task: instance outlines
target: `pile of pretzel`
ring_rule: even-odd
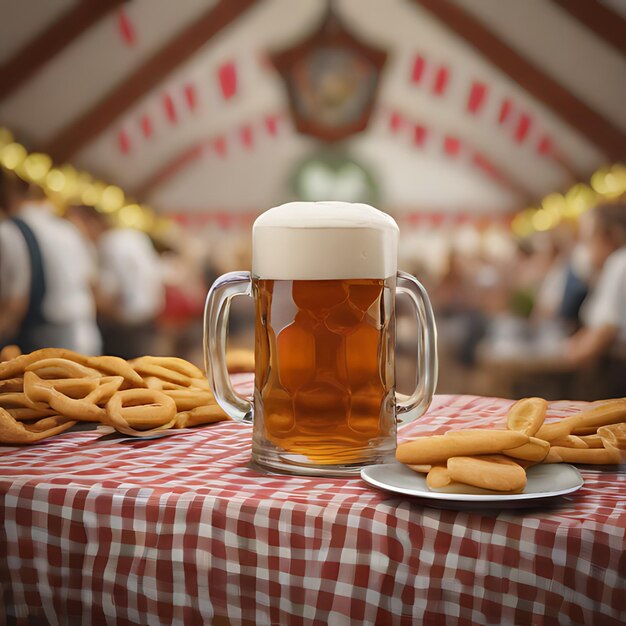
[[[67,430],[79,422],[95,422],[107,425],[122,433],[134,436],[150,436],[169,428],[184,428],[229,419],[216,402],[203,372],[192,364],[182,359],[171,357],[143,357],[129,361],[110,356],[91,357],[63,349],[49,348],[22,355],[5,349],[0,356],[0,444],[24,444],[36,442]]]
[[[626,461],[626,398],[602,402],[576,414],[545,424],[547,402],[540,398],[526,398],[515,403],[507,414],[507,430],[492,430],[474,429],[452,431],[440,436],[420,437],[398,445],[396,456],[398,460],[418,472],[426,474],[426,485],[433,491],[456,493],[521,493],[526,485],[526,468],[539,463],[617,464]]]

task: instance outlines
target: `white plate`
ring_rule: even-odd
[[[452,503],[480,504],[482,506],[506,505],[511,506],[529,506],[533,501],[567,494],[578,490],[584,483],[583,478],[575,467],[565,464],[538,464],[527,469],[527,484],[523,492],[519,494],[485,495],[442,493],[429,490],[426,484],[426,475],[418,473],[399,463],[367,466],[361,470],[361,477],[371,485],[393,492],[426,499]]]

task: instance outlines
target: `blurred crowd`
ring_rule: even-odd
[[[626,395],[626,204],[618,201],[594,208],[577,221],[563,222],[556,228],[519,242],[507,258],[450,250],[442,273],[436,276],[422,268],[412,268],[431,294],[439,331],[440,393],[474,393],[512,397],[539,395],[550,398],[591,399]],[[219,253],[219,243],[213,240],[214,258],[224,258],[222,265],[211,262],[206,245],[195,246],[181,232],[168,244],[153,241],[145,232],[116,225],[109,215],[85,206],[71,206],[61,217],[40,189],[0,170],[0,346],[17,343],[24,352],[43,347],[64,347],[88,354],[107,353],[129,359],[146,354],[177,355],[202,364],[202,314],[205,295],[216,276],[224,271],[249,268],[249,240],[238,247],[229,240],[230,259]],[[411,390],[416,330],[399,304],[397,352],[399,388]],[[253,324],[251,303],[235,303],[230,328],[234,347],[252,347]]]
[[[510,257],[498,261],[486,259],[484,255],[464,255],[451,251],[446,270],[438,280],[425,276],[438,322],[440,361],[440,392],[473,393],[519,397],[537,395],[551,398],[592,399],[626,396],[626,203],[616,202],[597,206],[576,221],[565,221],[551,231],[538,233],[518,243]]]
[[[16,344],[25,352],[44,347],[63,347],[87,354],[109,354],[128,359],[147,354],[192,354],[197,362],[202,351],[190,349],[201,342],[201,317],[205,294],[214,277],[211,271],[199,264],[187,260],[184,254],[171,247],[156,245],[146,233],[135,229],[119,227],[109,215],[86,206],[71,206],[61,215],[38,187],[28,184],[13,174],[0,171],[0,345]],[[188,338],[191,327],[194,339]]]

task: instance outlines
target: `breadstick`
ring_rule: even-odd
[[[521,399],[513,405],[510,409],[507,416],[507,428],[511,430],[518,431],[529,436],[533,436],[539,429],[544,421],[547,409],[547,403],[545,399],[536,397]]]
[[[569,463],[592,464],[616,464],[621,462],[621,453],[619,449],[615,448],[588,448],[584,449],[553,446],[544,460],[544,463],[558,463],[562,462]]]
[[[580,415],[568,416],[557,421],[545,424],[539,429],[535,435],[536,437],[549,442],[563,438],[571,434],[575,427],[580,423],[581,419]]]
[[[396,453],[397,460],[406,464],[436,464],[445,462],[449,457],[500,453],[502,450],[515,448],[529,442],[529,437],[520,432],[507,430],[488,430],[466,430],[450,431],[444,435],[425,437],[420,437],[398,445]]]
[[[442,493],[460,494],[469,495],[500,495],[498,496],[519,494],[523,492],[523,488],[507,491],[499,491],[484,489],[458,482],[452,481],[449,485],[436,488],[431,488],[432,491]]]
[[[549,451],[550,447],[550,443],[534,437],[530,437],[529,442],[520,446],[510,449],[503,450],[504,455],[518,459],[536,462],[540,462],[545,458]]]
[[[428,473],[432,468],[434,466],[427,464],[410,464],[406,466],[418,473],[428,474]]]
[[[579,436],[577,438],[584,442],[588,448],[600,448],[604,447],[601,437],[597,434],[591,434],[593,435]]]
[[[447,471],[451,480],[481,488],[495,491],[508,492],[523,489],[526,484],[526,474],[524,468],[510,459],[503,456],[495,455],[482,457],[468,456],[450,457],[447,462]]]
[[[431,468],[426,477],[426,484],[431,489],[436,489],[448,486],[452,481],[449,472],[445,466],[437,465]]]
[[[590,447],[582,438],[574,435],[569,435],[554,441],[548,444],[557,447],[563,447],[584,449]],[[595,447],[603,447],[602,445]]]
[[[580,421],[573,430],[572,434],[581,434],[586,435],[591,434],[600,427],[603,426],[621,422],[626,420],[626,399],[610,400],[579,413]],[[591,428],[591,432],[587,431]]]
[[[589,435],[595,433],[598,427],[626,420],[626,399],[620,399],[607,401],[577,414],[542,426],[536,433],[536,437],[552,442],[572,434],[577,435]]]

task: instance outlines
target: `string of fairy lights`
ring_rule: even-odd
[[[511,223],[511,229],[516,236],[523,238],[531,235],[536,232],[549,231],[565,220],[576,220],[587,211],[600,203],[615,200],[626,194],[626,164],[618,163],[613,165],[600,168],[591,177],[589,184],[577,183],[564,193],[552,193],[546,196],[538,206],[530,207],[516,214]]]
[[[20,143],[16,141],[8,129],[0,126],[0,166],[14,173],[25,181],[39,185],[61,213],[69,205],[84,205],[92,207],[103,213],[109,214],[121,226],[131,227],[155,234],[167,228],[169,220],[159,216],[149,206],[139,203],[127,196],[120,187],[96,179],[87,172],[79,170],[68,164],[55,165],[49,155],[39,152],[30,152]]]
[[[95,179],[87,172],[78,170],[69,164],[55,165],[49,155],[39,152],[29,153],[23,145],[16,141],[8,129],[0,126],[0,166],[13,172],[26,181],[40,186],[60,210],[72,204],[81,204],[93,207],[97,210],[111,215],[119,225],[137,228],[156,235],[167,230],[169,219],[156,215],[153,209],[128,197],[120,187]],[[549,231],[564,220],[576,220],[587,211],[599,203],[616,199],[626,194],[626,164],[618,163],[597,170],[591,177],[589,184],[577,183],[564,193],[550,193],[536,206],[530,207],[516,214],[511,223],[511,230],[516,237],[525,238],[536,232]]]

